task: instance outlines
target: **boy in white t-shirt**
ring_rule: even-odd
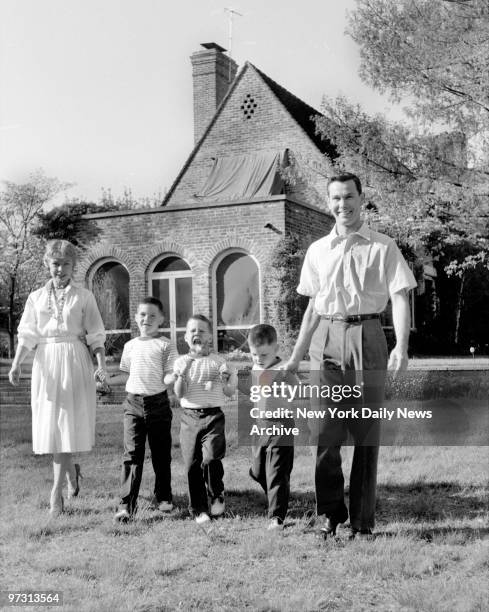
[[[119,368],[125,373],[119,377],[125,379],[127,396],[124,405],[124,451],[121,475],[121,499],[119,508],[114,517],[116,521],[124,522],[133,517],[137,507],[137,502],[144,464],[146,438],[148,439],[155,476],[153,506],[164,512],[173,510],[171,483],[171,430],[172,414],[167,393],[167,387],[172,381],[173,364],[178,355],[176,348],[170,340],[160,334],[159,329],[164,320],[163,307],[159,299],[152,297],[145,297],[139,302],[135,318],[141,335],[125,343]]]
[[[189,509],[199,525],[210,520],[209,505],[210,499],[210,515],[214,517],[222,516],[225,510],[222,459],[225,453],[225,418],[221,408],[224,401],[235,393],[237,385],[237,373],[229,369],[224,359],[217,354],[209,352],[212,337],[210,321],[202,315],[198,314],[192,316],[187,322],[185,339],[190,349],[189,353],[178,358],[174,365],[174,391],[182,406],[180,437],[182,455],[187,473],[189,496]]]

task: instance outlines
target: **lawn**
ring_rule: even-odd
[[[118,480],[122,447],[121,406],[102,406],[98,410],[97,445],[92,453],[79,457],[84,477],[79,498],[67,503],[68,512],[54,521],[48,521],[48,500],[51,475],[50,458],[31,454],[30,411],[28,407],[1,407],[1,504],[2,568],[1,588],[20,590],[61,590],[64,596],[63,610],[84,611],[249,610],[264,611],[376,610],[471,611],[488,609],[489,525],[487,474],[489,455],[488,447],[383,447],[380,454],[376,538],[372,541],[349,541],[344,528],[336,539],[323,541],[313,523],[313,463],[309,448],[297,448],[289,516],[283,533],[267,533],[265,498],[247,475],[249,449],[237,446],[236,405],[227,407],[228,452],[225,461],[227,515],[205,531],[189,519],[178,437],[178,410],[174,419],[173,480],[177,506],[171,515],[161,516],[148,508],[152,484],[152,465],[146,460],[138,518],[128,525],[115,525],[111,519],[117,504]],[[343,449],[345,469],[350,469],[351,449]]]

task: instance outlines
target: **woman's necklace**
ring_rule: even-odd
[[[63,322],[63,310],[66,299],[66,295],[69,285],[69,283],[62,289],[58,298],[55,287],[52,281],[48,295],[48,309],[52,318],[56,320],[60,326]],[[55,309],[53,306],[53,300],[55,305]]]

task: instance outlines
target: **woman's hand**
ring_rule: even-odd
[[[15,365],[13,364],[10,371],[9,370],[9,375],[8,375],[10,383],[15,386],[18,386],[20,381],[21,371],[21,366],[19,365]]]
[[[94,375],[94,377],[97,382],[101,382],[102,383],[106,382],[107,376],[106,372],[104,368],[99,367],[95,370]]]

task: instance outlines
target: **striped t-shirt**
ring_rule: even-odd
[[[187,374],[186,391],[185,395],[180,399],[180,403],[183,408],[197,408],[218,407],[222,406],[226,399],[223,389],[223,385],[220,375],[226,368],[226,361],[221,356],[211,353],[209,355],[203,356],[195,357]],[[183,355],[176,360],[174,366],[174,371],[178,373],[184,369],[187,361],[192,358],[188,355]]]
[[[168,338],[161,336],[159,337],[137,337],[127,342],[124,346],[120,364],[120,370],[130,373],[125,388],[128,393],[144,395],[154,395],[163,391],[168,387],[164,383],[164,375],[172,371],[174,362],[179,357],[175,346]]]

